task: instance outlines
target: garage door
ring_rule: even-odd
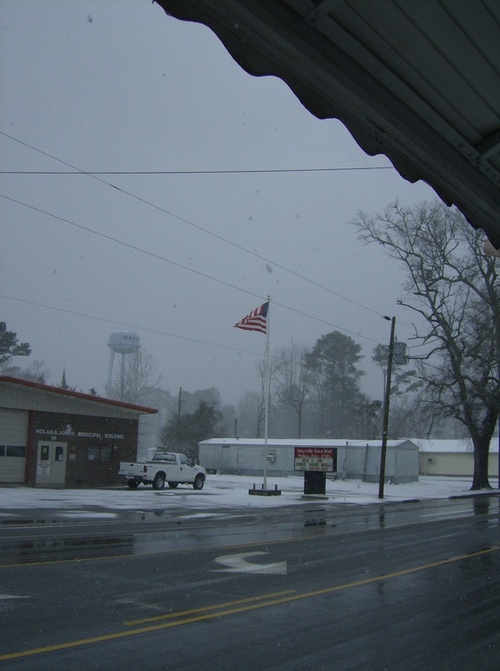
[[[7,484],[21,484],[25,482],[25,471],[28,428],[28,412],[24,411],[0,409],[0,483]]]

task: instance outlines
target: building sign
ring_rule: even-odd
[[[49,428],[37,428],[35,431],[36,435],[42,438],[50,438],[54,439],[63,437],[80,438],[90,438],[98,441],[117,440],[122,441],[126,438],[123,433],[108,433],[100,431],[83,431],[73,430],[72,425],[67,425],[63,430]]]
[[[308,447],[294,447],[294,471],[311,471],[334,472],[337,470],[337,448]]]

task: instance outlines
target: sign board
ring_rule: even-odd
[[[51,467],[51,463],[50,461],[40,460],[39,462],[38,460],[37,471],[37,475],[40,475],[46,477],[50,476]]]
[[[337,470],[337,448],[308,447],[294,447],[294,471],[311,471],[334,472]]]

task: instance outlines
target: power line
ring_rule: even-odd
[[[267,263],[321,289],[377,316],[383,316],[375,310],[306,277],[253,251],[248,249],[193,222],[171,212],[151,202],[96,176],[98,173],[87,172],[50,154],[12,136],[0,130],[0,134],[37,152],[69,167],[77,174],[87,175],[108,186],[117,190],[134,199],[176,219],[208,235]]]
[[[0,174],[11,175],[46,175],[50,176],[65,175],[93,176],[98,175],[125,175],[137,176],[164,175],[220,175],[243,174],[273,174],[339,172],[394,170],[393,166],[369,166],[361,167],[301,168],[279,169],[237,169],[215,170],[185,170],[157,171],[153,170],[143,171],[84,171],[76,169],[71,171],[28,171],[24,170],[20,171],[14,171],[0,170]],[[1,131],[0,134],[7,135]]]
[[[194,269],[150,251],[143,249],[114,237],[103,233],[41,209],[0,193],[0,197],[37,212],[67,224],[84,231],[105,239],[140,253],[182,269],[230,288],[252,296],[264,301],[264,297],[226,281]],[[285,305],[274,301],[273,304],[300,315],[319,322],[339,330],[369,341],[378,344],[378,341],[363,335],[357,334],[349,330],[327,321]]]
[[[115,325],[144,332],[152,333],[158,335],[177,339],[218,348],[235,352],[239,354],[246,354],[254,356],[262,357],[262,352],[255,352],[217,343],[171,333],[138,325],[109,319],[75,311],[65,308],[61,308],[19,298],[0,294],[0,298],[41,308],[68,314],[75,316]],[[371,380],[377,379],[367,374],[366,379]]]
[[[47,309],[93,320],[117,325],[142,331],[202,344],[238,352],[262,357],[262,352],[259,353],[216,343],[202,340],[186,336],[183,336],[145,327],[114,320],[67,309],[49,305],[16,297],[0,294],[0,298],[41,308]],[[273,304],[298,313],[309,318],[316,319],[316,318],[278,303],[273,302]],[[334,327],[349,333],[352,333],[338,327]],[[327,322],[322,322],[331,326],[336,326]],[[378,344],[377,341],[365,338]],[[357,336],[362,338],[365,336]]]
[[[252,296],[260,298],[257,294],[234,285],[230,283],[189,267],[150,251],[138,247],[114,237],[77,223],[21,201],[0,193],[0,197],[32,210],[50,217],[79,229],[100,237],[156,259],[188,271],[210,280],[217,282],[233,289],[237,289]]]
[[[134,324],[130,324],[75,311],[44,304],[15,297],[0,294],[0,298],[47,309],[93,320],[112,324],[120,326],[161,335],[211,346],[234,351],[240,353],[262,356],[262,353],[243,350],[242,349],[202,340],[186,336],[182,336],[162,331],[144,327],[143,325],[139,326]]]

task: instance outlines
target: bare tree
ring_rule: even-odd
[[[407,271],[406,297],[399,302],[423,318],[424,328],[415,327],[415,338],[428,349],[426,357],[416,362],[419,377],[424,381],[432,403],[445,415],[454,417],[465,425],[474,445],[474,471],[472,489],[489,488],[488,469],[489,446],[500,410],[500,285],[495,258],[483,255],[483,233],[472,229],[459,212],[440,203],[422,203],[412,209],[404,209],[397,202],[388,206],[384,214],[371,217],[360,212],[355,221],[361,238],[368,242],[377,242],[383,246],[389,256],[401,262]]]
[[[424,389],[421,393],[405,398],[404,396],[397,399],[395,403],[391,403],[391,408],[389,424],[389,435],[393,438],[399,438],[410,436],[417,438],[436,438],[461,439],[467,437],[467,431],[465,426],[453,417],[445,417],[436,404],[430,402]]]
[[[238,420],[238,433],[243,437],[260,437],[260,432],[263,421],[263,396],[257,392],[253,391],[246,391],[243,396],[238,402],[237,406]]]
[[[301,345],[291,341],[290,345],[277,351],[275,355],[275,383],[276,393],[279,400],[290,405],[296,414],[297,418],[297,437],[302,438],[302,425],[304,405],[311,388],[311,376],[305,364],[308,351],[305,345]]]
[[[159,387],[161,383],[161,375],[156,375],[155,370],[156,366],[153,357],[145,350],[141,349],[136,352],[125,356],[123,376],[121,370],[106,391],[108,395],[113,398],[119,398],[124,401],[131,403],[143,403],[151,394],[151,388]]]
[[[45,362],[40,360],[33,360],[25,369],[18,366],[5,364],[0,366],[1,374],[22,379],[40,383],[47,383],[51,373],[45,367]]]

